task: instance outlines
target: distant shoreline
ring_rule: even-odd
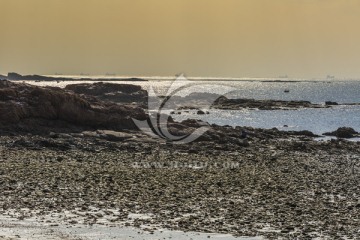
[[[0,76],[0,78],[4,78],[5,80],[16,81],[147,81],[147,80],[140,78],[129,78],[125,79],[113,78],[98,78],[82,77],[78,78],[68,77],[57,77],[41,75],[23,75],[16,73],[8,73],[8,75],[6,76]]]
[[[87,75],[40,75],[36,74],[30,75],[23,75],[13,72],[15,73],[8,73],[8,75],[0,75],[0,79],[16,81],[171,81],[175,80],[178,76],[127,76],[105,75],[93,75],[95,76]],[[267,78],[261,77],[243,77],[239,78],[229,77],[185,77],[186,79],[192,81],[231,81],[254,82],[262,82],[285,83],[312,82],[324,82],[329,83],[345,81],[360,81],[360,79],[337,79],[315,78],[308,79],[304,78],[291,78],[271,77]]]

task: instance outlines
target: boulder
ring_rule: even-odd
[[[132,134],[121,132],[114,131],[108,130],[98,130],[97,133],[103,138],[110,141],[123,141],[129,139],[130,139],[134,136]]]
[[[327,101],[326,100],[325,105],[330,105],[328,106],[334,105],[338,105],[338,103],[337,102]]]
[[[302,130],[300,131],[288,131],[287,133],[290,135],[300,136],[315,137],[319,137],[319,135],[317,135],[310,131],[306,130]]]
[[[349,127],[341,127],[336,130],[336,131],[324,133],[323,135],[330,136],[335,136],[339,138],[350,138],[357,137],[358,132],[356,132],[353,128]]]

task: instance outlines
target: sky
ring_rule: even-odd
[[[77,74],[81,73],[92,74],[115,73],[119,75],[152,76],[172,76],[181,72],[191,76],[218,77],[275,77],[282,75],[297,78],[317,78],[333,75],[342,78],[360,78],[360,0],[0,0],[0,73],[4,74],[14,71],[24,74]]]

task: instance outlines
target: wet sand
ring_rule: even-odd
[[[6,216],[0,216],[0,239],[5,240],[21,239],[38,240],[47,240],[51,239],[55,240],[72,239],[87,239],[91,240],[104,239],[117,239],[126,240],[141,239],[145,240],[156,239],[170,239],[174,240],[181,239],[186,239],[203,240],[207,239],[222,240],[262,240],[262,237],[235,237],[229,234],[222,234],[206,233],[192,232],[174,231],[163,229],[152,231],[147,231],[145,226],[138,228],[122,226],[120,224],[108,226],[97,224],[93,225],[77,224],[70,224],[50,216],[37,217],[24,220],[20,220]],[[56,223],[44,223],[43,221],[51,221]]]

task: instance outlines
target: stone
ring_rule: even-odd
[[[327,101],[326,100],[325,105],[338,105],[338,103],[337,102]]]
[[[128,134],[123,132],[119,132],[108,130],[98,130],[97,133],[98,135],[99,133],[100,137],[110,141],[122,141],[127,139],[131,139],[133,136],[132,134]]]
[[[359,133],[352,128],[350,127],[341,127],[336,130],[336,131],[324,133],[323,135],[328,136],[335,136],[339,138],[351,138],[356,137]]]

